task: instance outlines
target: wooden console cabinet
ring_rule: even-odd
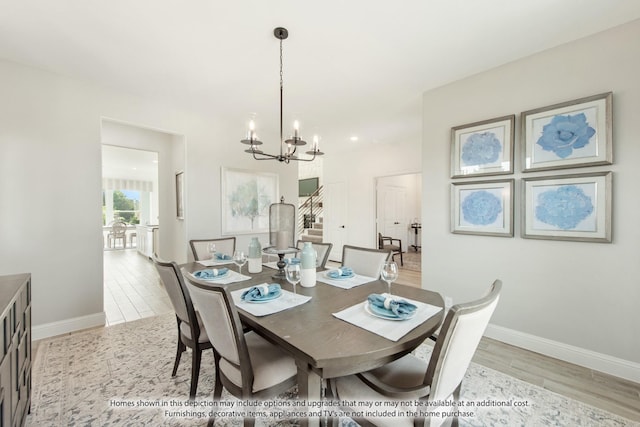
[[[25,424],[27,414],[30,410],[31,392],[31,274],[20,274],[18,275],[0,276],[0,332],[0,427],[19,427]]]

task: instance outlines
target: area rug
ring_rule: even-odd
[[[176,378],[171,377],[176,342],[175,317],[171,314],[71,334],[41,341],[35,354],[32,373],[33,382],[31,412],[27,419],[26,426],[204,426],[210,410],[214,376],[213,357],[210,351],[204,353],[196,401],[192,405],[188,403],[190,368],[190,353],[184,353]],[[640,426],[640,424],[535,386],[473,363],[463,383],[462,400],[475,403],[470,416],[460,419],[461,426]],[[271,413],[268,417],[256,419],[256,426],[292,426],[298,424],[296,418]],[[259,403],[255,411],[262,411],[269,406],[290,408],[297,395],[295,388],[271,401]],[[229,409],[228,416],[218,418],[215,426],[242,426],[242,420]],[[416,356],[428,358],[431,348],[423,344],[416,351]],[[342,417],[339,424],[344,427],[356,425],[350,418]],[[225,392],[222,398],[228,403],[240,403]],[[506,401],[526,403],[522,406],[505,406]]]

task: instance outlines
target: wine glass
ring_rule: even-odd
[[[385,262],[382,268],[381,273],[382,280],[386,282],[388,286],[388,292],[391,296],[391,283],[398,278],[398,268],[396,262]]]
[[[241,274],[241,270],[242,266],[246,263],[247,259],[246,254],[242,251],[235,251],[233,255],[233,262],[237,265],[239,269],[239,273]]]
[[[207,247],[208,252],[210,253],[212,261],[213,260],[215,260],[216,248],[216,247],[215,243],[209,243]]]
[[[301,273],[299,264],[288,264],[285,269],[286,278],[288,282],[292,284],[293,288],[294,294],[296,293],[296,285],[301,279]]]

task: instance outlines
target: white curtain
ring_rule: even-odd
[[[130,179],[108,178],[103,178],[103,190],[132,190],[148,192],[153,192],[153,182],[149,181],[135,180]]]

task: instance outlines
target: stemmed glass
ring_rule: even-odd
[[[295,295],[296,292],[296,285],[301,279],[301,273],[299,264],[288,264],[285,269],[286,278],[289,283],[293,286],[293,291]]]
[[[211,256],[211,259],[215,261],[216,247],[215,243],[209,243],[207,247],[207,249]]]
[[[242,266],[246,263],[247,259],[246,254],[242,251],[235,251],[233,255],[233,262],[237,265],[239,269],[239,273],[241,274],[241,270]]]
[[[382,280],[386,282],[388,286],[388,292],[391,296],[391,283],[398,278],[398,268],[396,262],[385,262],[382,268],[381,273]]]

